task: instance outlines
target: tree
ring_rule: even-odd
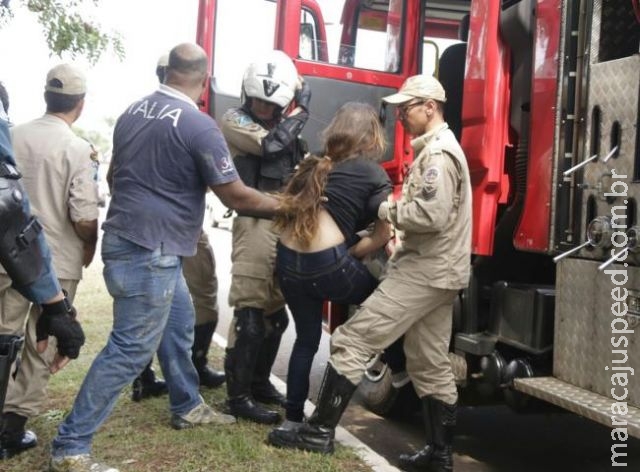
[[[52,54],[60,56],[64,53],[68,53],[73,57],[80,55],[85,56],[91,63],[95,63],[99,58],[101,54],[111,47],[117,56],[121,58],[125,55],[120,35],[115,32],[104,32],[97,23],[84,19],[80,12],[87,12],[87,4],[91,4],[95,8],[101,0],[0,0],[0,28],[6,25],[13,16],[12,8],[16,8],[17,5],[25,7],[36,15],[43,29],[47,44]]]

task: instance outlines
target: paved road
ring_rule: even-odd
[[[640,441],[632,440],[628,442],[627,468],[612,468],[610,464],[610,449],[612,442],[609,429],[572,414],[517,414],[502,405],[489,407],[460,408],[455,444],[455,471],[460,472],[597,472],[615,470],[640,471]],[[357,393],[347,411],[341,425],[394,465],[398,453],[419,448],[423,445],[424,437],[419,415],[403,421],[392,421],[383,419],[365,410],[360,404]],[[209,234],[216,255],[221,313],[221,319],[217,332],[225,338],[232,313],[226,302],[230,280],[230,235],[227,222],[223,221],[221,227],[211,229]],[[314,402],[328,356],[329,337],[324,333],[319,352],[314,361],[311,382],[311,398]],[[294,337],[293,327],[289,326],[285,335],[273,373],[286,381],[287,363]]]

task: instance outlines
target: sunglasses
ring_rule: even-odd
[[[417,106],[422,105],[426,102],[422,99],[421,101],[413,102],[406,105],[399,106],[396,108],[396,112],[398,116],[403,117],[407,116],[407,115],[411,109]]]

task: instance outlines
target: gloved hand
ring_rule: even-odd
[[[301,79],[300,80],[299,85],[296,89],[294,96],[295,104],[308,112],[309,110],[309,105],[311,98],[312,93],[310,88],[308,84]]]
[[[56,337],[58,353],[60,356],[75,359],[79,356],[80,348],[85,342],[85,336],[80,324],[76,319],[77,312],[74,307],[70,304],[66,297],[61,301],[42,305],[42,312],[36,325],[36,331],[37,341],[41,341],[45,340],[50,336]]]

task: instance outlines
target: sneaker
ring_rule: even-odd
[[[78,455],[55,457],[51,457],[49,467],[49,472],[119,472],[119,470],[94,461],[89,454]]]
[[[220,413],[216,411],[205,403],[202,402],[188,413],[182,416],[175,414],[172,415],[171,420],[171,424],[173,428],[179,430],[193,427],[200,424],[215,424],[219,425],[226,424],[231,424],[236,422],[236,418],[233,416]]]

